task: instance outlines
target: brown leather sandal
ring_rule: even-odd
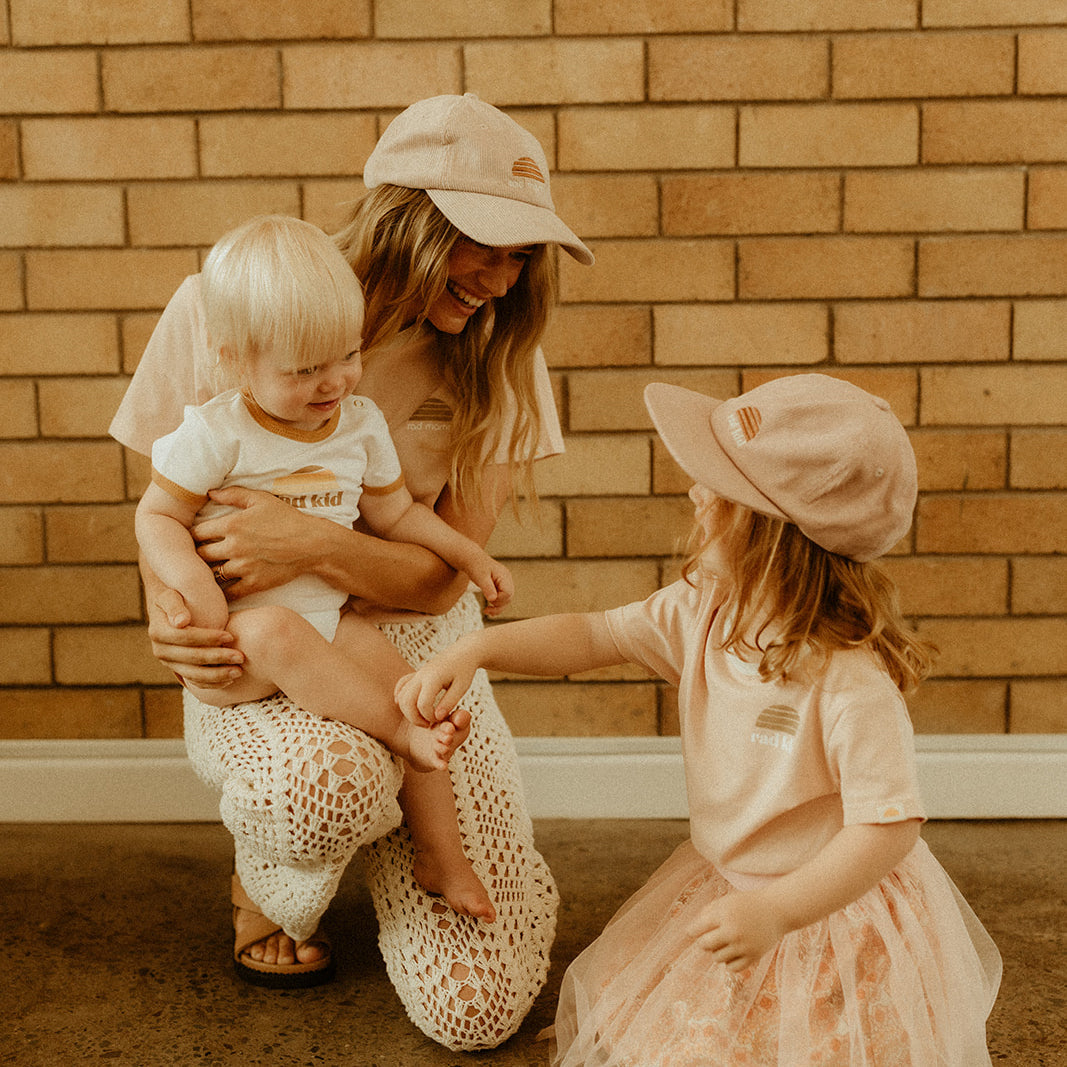
[[[324,947],[327,954],[320,959],[309,963],[273,964],[255,960],[247,951],[253,945],[282,929],[280,925],[263,915],[258,906],[245,892],[238,877],[234,873],[231,884],[231,901],[234,907],[234,923],[236,931],[236,910],[240,909],[256,917],[249,923],[241,939],[235,938],[233,955],[235,971],[240,978],[253,985],[273,989],[298,989],[309,988],[330,981],[334,976],[334,964],[329,942],[318,930],[309,940]]]

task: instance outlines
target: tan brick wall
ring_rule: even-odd
[[[254,213],[278,210],[333,227],[384,122],[414,98],[473,89],[536,132],[554,165],[557,206],[599,257],[591,270],[560,260],[561,304],[546,342],[568,440],[568,454],[541,465],[542,523],[504,518],[492,546],[512,561],[519,585],[513,615],[605,607],[646,595],[677,572],[671,553],[689,525],[685,478],[653,437],[640,392],[654,378],[728,396],[775,375],[820,369],[885,395],[912,435],[921,470],[916,527],[888,560],[908,614],[943,650],[937,673],[911,701],[918,729],[933,732],[1067,732],[1067,16],[1062,0],[617,0],[326,0],[301,6],[279,0],[9,0],[0,11],[0,458],[0,737],[172,737],[181,730],[177,690],[147,650],[130,518],[147,466],[105,436],[109,418],[166,299],[224,229]],[[501,679],[500,699],[518,734],[645,734],[677,730],[674,693],[627,667],[570,682]]]

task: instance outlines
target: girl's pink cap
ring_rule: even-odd
[[[917,496],[917,472],[914,454],[904,429],[886,401],[844,381],[817,373],[777,378],[731,400],[720,400],[664,383],[652,383],[645,388],[645,401],[657,430],[673,457],[693,480],[717,494],[767,515],[793,522],[812,541],[831,551],[863,563],[885,554],[909,531]]]

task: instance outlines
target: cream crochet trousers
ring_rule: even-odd
[[[413,852],[396,799],[401,769],[381,743],[347,724],[311,716],[279,696],[226,709],[212,708],[185,694],[185,735],[189,758],[200,777],[222,791],[220,807],[223,822],[235,837],[237,872],[246,891],[271,919],[297,940],[309,938],[334,895],[345,867],[361,845],[380,926],[379,943],[391,980],[415,1025],[436,1042],[455,1050],[491,1049],[515,1033],[545,982],[559,898],[549,869],[534,847],[532,827],[522,794],[513,741],[482,670],[462,704],[472,715],[472,732],[450,763],[460,829],[469,858],[495,904],[499,918],[491,925],[453,912],[441,899],[428,896],[412,878]],[[409,663],[416,666],[483,623],[475,596],[468,592],[447,615],[381,627]]]

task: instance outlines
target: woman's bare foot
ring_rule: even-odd
[[[427,850],[417,849],[414,862],[413,873],[417,882],[429,893],[442,896],[452,909],[459,913],[491,922],[495,921],[496,915],[495,909],[485,888],[465,856],[446,856]]]
[[[323,943],[314,939],[298,942],[280,930],[268,937],[251,945],[245,950],[252,959],[266,964],[287,966],[296,963],[306,964],[315,962],[329,955],[329,948]],[[259,917],[255,914],[237,906],[234,919],[235,933],[239,941],[244,930]]]

